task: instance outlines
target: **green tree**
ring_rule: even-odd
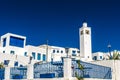
[[[1,61],[0,65],[0,69],[5,67],[4,66],[4,65]]]
[[[78,70],[79,68],[82,72],[83,73],[79,76],[77,73],[76,71],[75,73],[75,77],[79,80],[84,80],[83,75],[84,77],[84,67],[81,63],[80,65],[80,60],[77,61],[78,66]]]

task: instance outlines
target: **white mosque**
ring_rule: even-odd
[[[74,58],[74,59],[78,60],[87,61],[85,62],[96,60],[100,60],[107,59],[107,57],[108,53],[99,52],[93,53],[92,52],[91,34],[91,27],[88,27],[86,22],[84,22],[82,26],[79,30],[80,45],[80,49],[74,48],[67,48],[55,46],[45,45],[47,44],[38,46],[29,45],[26,45],[26,37],[24,36],[19,35],[10,33],[8,33],[2,36],[1,35],[0,55],[0,62],[4,62],[4,61],[8,60],[10,61],[9,66],[14,66],[14,65],[17,61],[18,65],[16,66],[23,66],[28,65],[29,62],[30,64],[30,59],[32,59],[32,63],[41,62],[45,62],[58,61],[62,61],[62,58],[67,56],[68,57]]]

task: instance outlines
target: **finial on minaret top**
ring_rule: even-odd
[[[87,22],[84,22],[83,25],[83,27],[87,27]]]

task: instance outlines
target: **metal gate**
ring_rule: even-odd
[[[93,78],[106,79],[112,79],[111,68],[103,66],[93,64],[85,62],[80,61],[80,64],[85,68],[82,70],[80,70],[78,66],[78,61],[77,60],[73,60],[72,63],[72,76],[75,77],[75,73],[80,76],[81,76],[85,78]]]
[[[1,68],[3,69],[0,69],[0,80],[4,80],[5,70],[5,68]]]
[[[13,79],[27,79],[27,67],[14,67],[10,69],[10,78]]]
[[[35,64],[34,67],[34,78],[52,78],[59,77],[63,77],[63,62],[47,62],[49,63]]]

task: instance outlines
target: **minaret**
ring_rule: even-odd
[[[82,27],[79,29],[80,43],[80,55],[83,60],[87,61],[91,61],[92,59],[92,52],[91,39],[91,28],[87,26],[87,24],[88,23],[84,22]]]

